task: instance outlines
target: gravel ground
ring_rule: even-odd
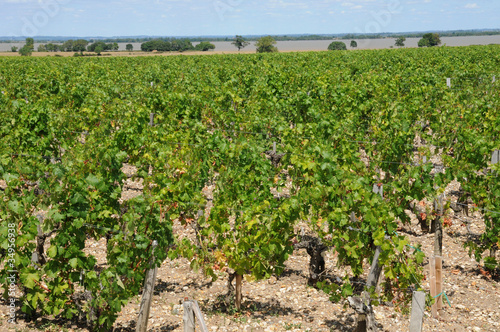
[[[303,248],[295,251],[287,262],[285,271],[281,276],[258,282],[243,281],[243,307],[240,313],[222,311],[218,297],[226,292],[227,273],[220,272],[218,280],[214,282],[189,268],[189,261],[182,259],[165,261],[158,271],[148,327],[148,331],[183,331],[183,311],[181,303],[186,298],[198,300],[209,331],[354,331],[356,324],[356,313],[345,303],[332,303],[326,294],[307,285],[309,256]],[[452,306],[445,304],[440,319],[433,319],[427,311],[424,320],[424,331],[500,331],[500,288],[498,275],[489,275],[468,253],[462,246],[469,238],[469,232],[480,233],[485,229],[480,213],[476,211],[468,217],[461,212],[445,211],[445,223],[443,243],[443,287]],[[3,300],[0,304],[0,331],[89,331],[84,327],[72,322],[43,319],[28,323],[20,319],[15,325],[7,322],[7,302]],[[402,314],[400,308],[387,304],[374,308],[375,316],[381,331],[409,331],[409,316]],[[412,216],[412,225],[401,225],[401,233],[407,235],[412,245],[421,244],[426,257],[433,256],[434,234],[422,234],[417,218],[408,211]],[[124,307],[115,324],[115,331],[134,331],[140,303],[140,296],[136,296]],[[87,241],[86,252],[97,256],[100,263],[105,263],[105,239],[98,242]],[[326,253],[327,276],[333,278],[344,275],[345,271],[336,267],[337,259],[331,251]],[[122,198],[126,200],[141,194],[142,183],[128,178]],[[454,181],[445,189],[445,200],[456,201],[455,191],[459,189],[459,183]],[[193,236],[192,230],[184,227],[175,221],[174,232],[182,236]],[[426,277],[423,287],[429,290],[427,265],[425,261]],[[125,165],[124,171],[129,174],[135,172],[134,167]],[[212,188],[208,187],[203,191],[210,197]],[[308,226],[305,221],[299,228]]]

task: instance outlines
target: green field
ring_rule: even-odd
[[[159,243],[154,255],[158,265],[169,256],[190,258],[192,266],[215,278],[222,265],[234,269],[236,274],[261,279],[280,273],[300,234],[294,227],[299,220],[309,220],[311,231],[336,252],[355,277],[363,272],[363,260],[372,260],[375,246],[381,247],[386,286],[382,298],[394,299],[393,289],[421,288],[423,254],[396,231],[399,224],[410,222],[405,210],[413,200],[436,199],[454,178],[484,215],[486,230],[478,241],[467,243],[479,261],[485,251],[498,247],[500,226],[500,203],[499,164],[491,165],[492,154],[500,148],[500,97],[499,92],[500,45],[472,47],[231,55],[120,58],[0,58],[0,177],[4,180],[0,197],[2,281],[11,269],[18,270],[18,286],[24,290],[22,309],[28,314],[59,315],[69,318],[94,311],[94,328],[104,330],[112,326],[118,312],[142,287],[154,239]],[[143,180],[143,193],[130,201],[121,198],[127,176],[122,169],[124,164],[138,167],[134,178]],[[107,266],[97,266],[95,257],[82,252],[87,238],[107,238]],[[354,293],[347,273],[341,284],[324,283],[320,286],[337,301]],[[195,227],[196,239],[179,241],[171,228],[175,218]],[[87,290],[92,300],[79,304],[75,296]],[[207,184],[214,184],[213,200],[201,191]],[[373,185],[384,184],[383,198],[373,192]],[[492,270],[498,266],[494,256],[483,261]],[[197,218],[208,203],[213,204],[209,215]],[[45,252],[37,240],[42,238],[51,244]],[[397,297],[403,303],[411,299],[411,293]],[[33,252],[40,252],[37,263],[32,262]],[[278,199],[271,189],[284,190]],[[439,221],[438,211],[428,211]]]

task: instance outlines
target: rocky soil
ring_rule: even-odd
[[[209,331],[354,331],[356,326],[356,314],[345,302],[332,303],[326,294],[307,285],[309,255],[302,249],[295,251],[286,264],[286,269],[281,276],[258,282],[244,280],[243,285],[243,303],[241,313],[225,307],[220,297],[227,292],[227,272],[220,272],[218,280],[214,282],[189,268],[189,261],[182,259],[165,261],[158,271],[153,301],[149,320],[148,331],[183,331],[183,312],[182,301],[187,298],[197,300],[204,315]],[[485,228],[479,210],[468,215],[450,209],[445,212],[443,248],[444,264],[443,276],[444,288],[450,303],[446,302],[438,319],[432,318],[428,309],[424,319],[424,331],[500,331],[500,280],[498,272],[491,274],[469,256],[462,245]],[[3,299],[0,303],[0,331],[89,331],[86,327],[74,322],[57,320],[53,318],[39,319],[35,322],[27,322],[20,318],[14,325],[7,322],[7,302]],[[402,313],[402,308],[387,303],[373,309],[381,331],[408,331],[410,316]],[[434,234],[422,234],[417,218],[412,213],[412,225],[401,225],[401,233],[407,235],[412,245],[421,244],[423,252],[429,257],[433,254]],[[140,296],[136,296],[122,310],[115,324],[115,331],[134,331],[140,303]],[[345,269],[337,267],[337,259],[330,250],[325,256],[327,277],[334,279],[345,274]],[[98,242],[88,241],[85,251],[98,257],[101,262],[105,262],[105,238]],[[142,184],[128,179],[123,198],[125,200],[141,194]],[[456,201],[459,184],[454,181],[445,191],[445,200]],[[174,232],[182,236],[192,237],[192,230],[175,222]],[[428,261],[425,260],[426,280],[422,286],[428,292]],[[134,172],[133,168],[124,168],[126,173]],[[307,221],[298,227],[307,229]],[[206,188],[207,196],[212,188]],[[366,262],[366,272],[370,268]],[[18,317],[22,317],[22,313],[18,311]]]

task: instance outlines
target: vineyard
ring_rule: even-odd
[[[219,298],[224,311],[241,311],[241,279],[245,285],[286,275],[290,257],[301,248],[307,251],[307,264],[303,267],[309,286],[338,304],[366,290],[374,306],[390,303],[404,313],[409,312],[413,290],[428,291],[424,270],[429,259],[414,238],[443,230],[454,212],[464,216],[467,233],[460,245],[478,262],[484,273],[498,279],[499,270],[497,250],[500,243],[500,184],[498,180],[500,140],[500,46],[493,45],[457,48],[401,49],[397,50],[129,58],[0,58],[0,254],[1,280],[5,308],[15,292],[16,320],[35,321],[43,316],[79,322],[88,330],[111,331],[122,309],[141,294],[148,267],[187,261],[193,271],[228,285]],[[377,287],[371,287],[366,277],[376,253],[383,277]],[[103,258],[90,251],[90,245],[100,243],[104,248]],[[335,255],[336,267],[325,265],[325,258]],[[466,220],[474,213],[481,224],[473,225]],[[457,199],[449,200],[449,186],[454,186]],[[441,243],[435,250],[446,254],[447,243]],[[411,220],[418,220],[419,228],[411,227]],[[427,305],[435,301],[428,293]],[[477,234],[470,227],[480,227]]]

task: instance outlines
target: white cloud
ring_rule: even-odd
[[[478,7],[477,3],[469,3],[465,5],[465,8],[470,9],[478,8],[479,6]]]

